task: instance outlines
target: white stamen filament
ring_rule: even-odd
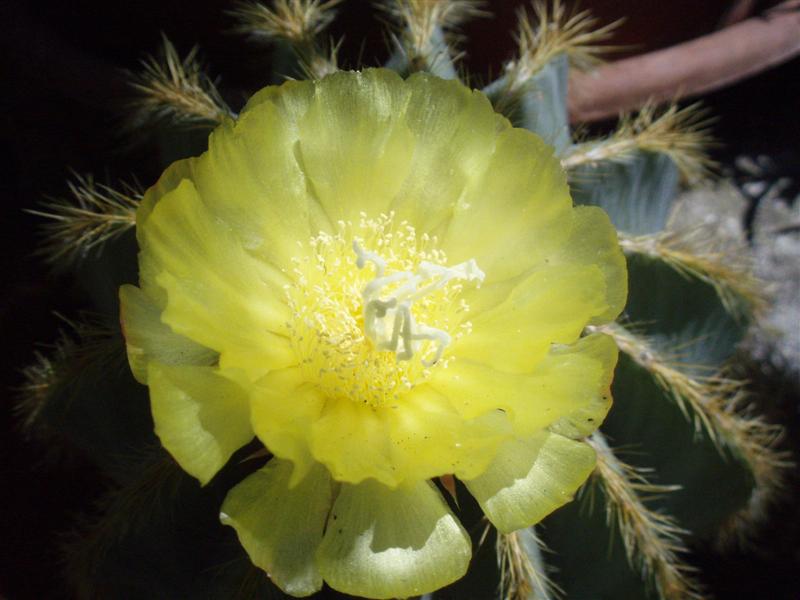
[[[410,360],[418,349],[417,341],[428,340],[437,344],[433,360],[421,360],[425,367],[431,367],[442,358],[445,348],[451,343],[451,336],[444,330],[416,323],[411,311],[414,302],[444,287],[452,280],[476,281],[479,285],[486,277],[473,258],[450,268],[425,261],[421,262],[416,273],[408,271],[399,271],[385,276],[386,261],[375,253],[363,250],[357,241],[353,241],[353,249],[356,254],[356,265],[361,270],[369,261],[375,265],[376,277],[366,285],[362,293],[363,303],[364,330],[367,336],[380,349],[394,352],[399,360]],[[379,296],[391,284],[405,282],[385,300]],[[420,290],[421,283],[434,280]]]

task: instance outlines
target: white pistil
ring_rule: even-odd
[[[353,241],[353,249],[356,254],[356,265],[361,270],[369,261],[375,265],[376,277],[366,285],[362,293],[364,325],[365,334],[381,349],[394,352],[399,360],[410,360],[419,348],[418,342],[426,340],[436,343],[434,359],[421,361],[425,367],[433,366],[442,358],[445,348],[451,343],[451,336],[444,330],[416,323],[411,311],[412,303],[444,287],[452,280],[476,281],[479,286],[485,276],[473,258],[450,268],[425,261],[420,263],[417,272],[399,271],[385,276],[386,261],[376,253],[363,250],[357,241]],[[394,284],[401,284],[388,298],[383,299],[379,296],[387,287]],[[421,284],[428,281],[432,282],[420,289]]]

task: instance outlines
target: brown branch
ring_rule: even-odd
[[[632,110],[649,102],[675,101],[724,87],[786,61],[800,53],[800,0],[788,0],[762,16],[748,19],[725,29],[676,46],[604,65],[589,73],[574,73],[570,80],[569,109],[571,122],[592,122],[615,116],[622,111]]]

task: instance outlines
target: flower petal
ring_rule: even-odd
[[[500,444],[511,436],[511,427],[505,414],[498,410],[466,419],[454,408],[445,396],[435,391],[431,386],[421,385],[402,398],[396,409],[385,410],[392,449],[392,461],[396,468],[395,474],[398,480],[405,481],[431,478],[452,472],[460,477],[471,478],[483,472],[490,462]]]
[[[536,271],[550,269],[558,270],[581,265],[599,267],[603,275],[606,310],[590,319],[589,324],[599,324],[611,321],[622,311],[627,297],[627,268],[625,258],[618,244],[617,233],[606,214],[597,207],[578,206],[574,208],[570,217],[571,224],[568,228],[562,225],[563,231],[570,231],[569,237],[560,245],[552,244],[549,250],[533,269],[511,279],[497,281],[487,273],[487,281],[478,288],[467,288],[461,294],[471,309],[463,315],[465,319],[473,319],[478,315],[497,306],[507,299],[512,291]],[[477,262],[488,271],[494,270],[490,265],[481,258]],[[478,256],[477,250],[468,250],[474,256]],[[503,236],[496,236],[502,246]],[[534,250],[530,256],[538,254]],[[489,223],[494,219],[488,216]]]
[[[314,99],[316,87],[315,82],[308,80],[288,80],[279,85],[269,86],[258,91],[249,98],[242,112],[245,113],[266,102],[272,103],[279,109],[283,122],[295,132],[295,138],[300,136],[296,133],[297,125],[308,109]]]
[[[190,178],[193,171],[194,164],[197,159],[194,156],[186,159],[176,161],[168,166],[155,184],[148,188],[139,204],[136,215],[137,239],[142,231],[146,222],[159,200],[165,195],[177,187],[183,179]]]
[[[305,475],[315,462],[311,454],[310,445],[311,426],[318,418],[322,410],[325,400],[319,392],[308,384],[300,368],[288,368],[272,372],[257,382],[252,391],[251,404],[251,421],[256,434],[272,453],[281,458],[292,461],[295,467],[292,485]]]
[[[208,366],[215,362],[218,354],[173,331],[159,319],[161,312],[155,303],[140,289],[131,285],[123,285],[120,289],[120,315],[123,334],[126,342],[128,359],[134,377],[142,384],[147,384],[147,365],[150,360],[169,365],[187,365]]]
[[[195,157],[186,159],[177,161],[168,166],[157,182],[146,191],[137,209],[136,216],[136,237],[140,248],[144,248],[146,224],[155,207],[161,198],[176,188],[183,180],[191,177]],[[166,291],[156,283],[156,277],[161,270],[161,265],[151,254],[139,252],[139,271],[140,287],[156,304],[162,310],[166,306],[167,300]]]
[[[326,532],[317,554],[319,570],[330,586],[345,593],[372,598],[401,598],[420,595],[435,590],[460,578],[466,571],[471,555],[470,539],[432,484],[425,480],[393,490],[373,481],[366,481],[357,485],[343,484],[328,521]]]
[[[346,398],[332,398],[327,401],[321,415],[311,426],[311,450],[315,459],[326,464],[335,480],[356,483],[371,477],[389,486],[395,487],[399,481],[398,475],[392,461],[392,448],[387,421],[382,409],[374,410],[370,405],[358,404]]]
[[[163,197],[155,207],[142,234],[142,259],[150,262],[157,284],[167,292],[168,302],[161,319],[173,330],[220,353],[220,365],[246,369],[255,376],[272,369],[295,364],[296,358],[284,330],[290,312],[284,300],[283,281],[271,268],[247,254],[235,236],[220,222],[212,218],[204,208],[191,180],[183,180],[175,189]]]
[[[530,372],[544,357],[553,343],[568,344],[574,342],[590,320],[608,311],[604,272],[596,265],[562,265],[535,271],[513,287],[505,300],[493,308],[471,317],[472,332],[453,343],[449,350],[455,356],[490,366],[500,371],[515,372]]]
[[[505,410],[518,436],[528,435],[558,422],[562,428],[571,427],[575,438],[578,431],[589,433],[599,426],[611,404],[609,388],[618,350],[613,341],[605,335],[594,334],[580,339],[572,345],[555,347],[530,373],[508,373],[459,358],[448,365],[448,369],[438,369],[433,371],[429,385],[447,397],[464,418],[471,419],[498,409]]]
[[[607,307],[606,311],[593,317],[590,324],[603,324],[614,320],[622,311],[627,300],[628,290],[627,263],[618,241],[617,232],[606,213],[597,206],[579,206],[574,208],[575,224],[570,239],[565,245],[561,253],[550,260],[553,265],[566,265],[575,263],[597,265],[603,272],[605,280],[606,301]]]
[[[535,135],[525,130],[509,129],[500,134],[487,168],[467,189],[456,207],[452,220],[442,241],[442,248],[453,263],[458,263],[474,258],[486,275],[486,284],[511,278],[541,264],[567,241],[573,228],[572,205],[565,175],[551,148]]]
[[[592,334],[582,338],[575,344],[554,349],[545,363],[549,368],[549,377],[560,381],[565,393],[571,393],[574,398],[580,398],[579,402],[568,403],[571,408],[570,412],[548,426],[550,431],[569,438],[578,439],[589,435],[597,429],[605,418],[611,406],[611,387],[618,356],[618,348],[612,338],[603,334]],[[588,371],[598,373],[599,365],[599,377],[592,377]],[[572,390],[566,389],[567,385],[572,386]]]
[[[252,439],[253,433],[250,425],[248,399],[245,390],[214,368],[195,366],[172,366],[150,361],[148,369],[148,380],[155,431],[165,448],[186,471],[205,485],[225,464],[233,453]]]
[[[476,499],[491,522],[504,534],[533,525],[564,504],[571,500],[577,490],[585,481],[595,466],[595,453],[589,445],[548,432],[541,432],[526,439],[513,440],[503,446],[488,469],[481,476],[464,482],[470,492]]]
[[[295,124],[288,120],[279,107],[270,101],[248,106],[235,124],[227,121],[215,130],[209,138],[209,150],[197,161],[192,177],[203,204],[212,216],[226,224],[247,250],[278,269],[290,270],[293,258],[302,250],[298,242],[305,242],[322,230],[331,228],[323,210],[309,192],[306,177],[302,171],[295,152],[298,132]]]
[[[488,99],[477,91],[472,91],[455,81],[446,81],[425,73],[415,73],[405,81],[411,93],[406,114],[406,122],[416,141],[410,174],[391,207],[400,220],[408,220],[420,232],[434,232],[437,227],[444,226],[452,215],[453,208],[466,187],[486,169],[500,122]]]
[[[293,467],[289,462],[274,458],[261,469],[248,477],[229,491],[222,505],[220,517],[221,522],[234,528],[242,545],[255,565],[267,572],[272,581],[285,592],[297,597],[307,596],[322,588],[322,578],[315,564],[314,554],[322,539],[325,522],[331,506],[332,486],[327,470],[317,463],[294,488],[290,484]]]
[[[396,406],[373,407],[356,403],[346,398],[325,398],[307,382],[299,368],[273,372],[258,383],[260,392],[254,395],[252,416],[253,426],[258,436],[276,455],[292,460],[302,474],[305,465],[318,460],[326,465],[336,480],[355,484],[372,477],[390,488],[409,480],[418,480],[451,473],[473,477],[486,468],[497,447],[513,433],[505,415],[500,411],[465,420],[442,395],[423,385],[401,399]],[[362,452],[364,448],[371,448],[369,453]]]
[[[301,117],[299,151],[301,163],[317,198],[331,219],[358,222],[361,211],[372,217],[388,212],[389,205],[409,173],[414,145],[414,140],[404,118],[410,91],[400,77],[392,71],[371,69],[360,72],[339,72],[317,83],[315,97],[306,114]]]
[[[511,435],[511,427],[501,411],[466,420],[439,394],[426,386],[421,386],[403,398],[396,406],[374,407],[358,404],[344,398],[326,398],[309,383],[300,368],[291,368],[271,373],[258,382],[252,401],[252,422],[256,434],[275,455],[294,461],[299,477],[312,462],[320,461],[327,466],[336,480],[357,483],[372,477],[389,487],[395,487],[407,480],[418,480],[453,472],[473,476],[485,469],[499,444]]]

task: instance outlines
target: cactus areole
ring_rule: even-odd
[[[336,73],[317,81],[293,81],[257,92],[236,120],[224,121],[210,136],[207,153],[172,165],[146,194],[137,214],[140,285],[121,288],[122,317],[132,372],[148,388],[157,435],[179,465],[205,485],[237,450],[256,437],[272,456],[265,466],[231,488],[221,508],[221,521],[233,527],[250,558],[286,593],[304,597],[327,585],[350,594],[375,598],[409,597],[435,590],[463,576],[471,557],[471,540],[432,481],[451,474],[462,481],[500,532],[531,526],[569,500],[594,467],[594,451],[582,440],[599,426],[611,405],[609,388],[617,354],[614,342],[600,333],[584,334],[586,326],[609,323],[621,312],[626,296],[626,265],[607,215],[597,207],[573,207],[564,173],[551,148],[532,132],[512,127],[479,91],[423,73],[404,79],[388,69]]]

